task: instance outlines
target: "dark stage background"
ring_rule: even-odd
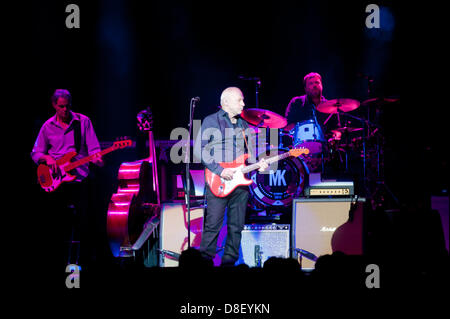
[[[78,1],[41,1],[28,4],[28,26],[19,41],[26,50],[19,63],[26,73],[20,84],[27,94],[27,135],[21,149],[27,170],[26,181],[31,187],[29,192],[30,204],[39,201],[40,191],[36,183],[35,166],[29,156],[40,126],[54,113],[49,98],[56,88],[67,88],[73,95],[73,110],[87,115],[92,119],[99,141],[113,141],[116,137],[126,135],[142,144],[146,139],[136,127],[136,114],[149,105],[153,113],[155,139],[168,140],[171,131],[177,127],[187,127],[189,116],[189,102],[192,97],[199,96],[201,100],[195,111],[195,119],[201,119],[216,110],[222,90],[229,86],[238,86],[243,90],[247,107],[255,107],[255,82],[241,80],[238,76],[261,77],[259,106],[283,115],[290,98],[303,94],[302,78],[308,72],[319,72],[323,77],[324,96],[328,98],[351,98],[362,101],[370,97],[399,97],[401,101],[384,107],[381,119],[386,140],[386,182],[400,199],[406,201],[411,191],[439,195],[448,187],[448,158],[444,152],[448,134],[444,112],[448,105],[439,76],[442,64],[438,47],[441,41],[440,20],[435,19],[436,5],[418,8],[399,1],[376,1],[381,10],[380,29],[368,29],[365,25],[367,1],[227,1],[223,2],[185,1]],[[145,147],[139,146],[134,149],[119,151],[105,157],[106,167],[94,170],[94,189],[100,227],[105,221],[108,201],[114,190],[119,163],[143,158],[147,155]],[[66,6],[71,3],[80,5],[80,29],[66,29]],[[373,77],[372,95],[368,96],[366,75]],[[33,211],[35,205],[27,205],[27,211]],[[364,115],[361,107],[354,115]],[[36,215],[32,220],[40,225]]]
[[[401,97],[401,102],[383,108],[385,135],[392,152],[405,152],[417,159],[425,152],[427,159],[439,159],[445,131],[441,114],[443,105],[436,78],[438,61],[423,55],[433,48],[435,43],[426,11],[422,12],[420,21],[398,2],[380,2],[381,14],[380,29],[368,29],[365,25],[367,2],[306,1],[254,2],[229,2],[225,4],[191,1],[170,2],[160,1],[80,1],[81,24],[79,29],[68,29],[65,25],[67,1],[33,4],[31,26],[26,35],[28,57],[23,62],[27,67],[27,90],[33,99],[27,114],[31,120],[28,149],[32,147],[40,125],[54,113],[48,100],[55,88],[67,88],[73,95],[74,110],[91,116],[100,141],[112,141],[115,137],[125,135],[135,138],[138,133],[136,126],[136,113],[150,105],[154,115],[155,139],[169,139],[170,132],[177,127],[187,127],[190,97],[201,96],[201,101],[195,112],[195,118],[199,119],[216,110],[221,92],[225,87],[234,85],[242,88],[248,107],[255,107],[255,82],[239,80],[239,76],[259,76],[262,82],[259,106],[283,115],[290,98],[304,93],[301,81],[305,74],[314,71],[323,75],[324,95],[328,98],[348,97],[362,101],[368,98],[366,75],[374,78],[371,97]],[[445,164],[438,161],[429,166],[421,161],[414,163],[422,168],[417,173],[433,178]],[[394,156],[405,168],[404,156]],[[366,111],[359,108],[360,115]]]

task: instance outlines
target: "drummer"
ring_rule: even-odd
[[[323,88],[322,79],[320,74],[313,72],[306,75],[303,80],[304,89],[306,94],[301,96],[297,96],[291,99],[286,109],[285,115],[288,124],[286,127],[292,128],[297,123],[309,120],[314,120],[314,112],[320,125],[322,125],[327,118],[327,114],[322,113],[315,110],[320,103],[327,101],[323,95],[322,96]]]

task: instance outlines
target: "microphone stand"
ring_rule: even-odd
[[[187,216],[188,248],[189,249],[191,244],[190,235],[190,220],[191,222],[190,213],[190,153],[191,139],[193,120],[193,115],[195,107],[196,102],[200,100],[198,98],[192,98],[190,104],[190,110],[189,125],[188,123],[189,129],[188,138],[186,142],[186,146],[185,159],[186,166],[185,179],[186,179],[185,186],[185,199],[187,212]]]

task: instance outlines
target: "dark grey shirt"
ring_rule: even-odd
[[[208,116],[203,121],[200,130],[196,136],[194,146],[194,156],[202,162],[204,166],[214,173],[218,175],[222,174],[223,168],[218,164],[221,162],[231,162],[243,154],[248,153],[255,159],[255,137],[253,129],[249,127],[248,123],[240,117],[237,117],[237,124],[232,124],[228,114],[222,108],[219,111]],[[247,142],[245,142],[244,135]]]
[[[314,118],[314,111],[318,121],[321,125],[329,115],[315,110],[316,106],[313,102],[307,95],[302,95],[304,96],[299,96],[292,98],[287,107],[285,115],[287,119],[288,124],[292,123],[296,123],[306,121]],[[327,101],[322,95],[321,102]]]

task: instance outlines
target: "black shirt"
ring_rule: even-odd
[[[314,109],[317,107],[313,102],[307,95],[302,95],[304,96],[299,96],[295,97],[290,101],[286,110],[285,116],[287,119],[288,124],[292,123],[296,123],[306,121],[314,118],[314,112],[315,112],[318,122],[322,125],[327,118],[329,114],[322,113]],[[321,102],[328,101],[323,97],[321,97]]]

